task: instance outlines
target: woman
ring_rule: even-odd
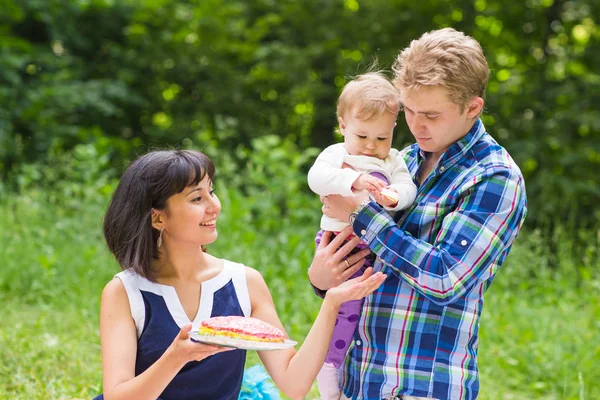
[[[276,311],[269,291],[260,273],[252,268],[215,257],[205,252],[202,247],[217,240],[217,222],[221,206],[212,186],[215,167],[204,154],[192,151],[157,151],[146,154],[132,163],[121,178],[105,217],[104,232],[108,246],[123,270],[105,286],[102,296],[100,323],[103,365],[104,399],[238,399],[246,355],[244,350],[224,348],[191,341],[189,331],[197,330],[202,320],[213,316],[234,315],[255,317],[284,330]],[[313,325],[300,350],[259,351],[260,358],[276,385],[290,398],[303,398],[309,390],[325,358],[339,307],[344,302],[362,298],[380,286],[386,276],[368,269],[364,275],[328,291]],[[344,246],[354,247],[359,241],[355,239]],[[340,264],[346,261],[334,260]]]

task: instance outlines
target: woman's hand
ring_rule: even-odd
[[[349,280],[340,284],[339,286],[329,289],[326,294],[325,299],[331,301],[335,306],[339,306],[343,303],[348,301],[361,299],[372,293],[374,291],[384,282],[387,277],[388,276],[380,272],[373,274],[373,269],[369,266],[361,276]]]
[[[190,338],[189,332],[192,327],[191,323],[182,327],[170,347],[171,355],[179,360],[184,364],[190,361],[200,361],[218,353],[234,350],[234,348],[225,347],[201,343],[194,341]]]
[[[331,241],[332,232],[324,232],[308,272],[310,282],[317,288],[321,290],[327,290],[340,284],[345,281],[357,271],[364,263],[364,257],[370,253],[370,249],[364,249],[349,257],[346,256],[360,243],[360,238],[355,236],[342,246],[345,239],[353,233],[351,227],[348,227],[343,230]]]

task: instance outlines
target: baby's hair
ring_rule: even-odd
[[[345,85],[338,99],[337,108],[336,112],[338,117],[343,118],[347,116],[351,113],[353,117],[361,120],[366,121],[379,117],[386,112],[394,114],[398,114],[400,101],[400,93],[382,71],[371,71],[357,76]]]
[[[214,177],[215,167],[211,160],[203,153],[187,150],[165,150],[150,152],[140,157],[130,164],[121,178],[105,215],[103,229],[106,243],[123,270],[131,269],[141,276],[155,282],[155,273],[152,266],[153,260],[158,258],[158,249],[156,244],[160,232],[152,227],[152,209],[161,210],[166,208],[168,199],[175,194],[180,193],[188,186],[196,186],[207,176],[212,181]]]
[[[423,34],[420,38],[412,41],[408,47],[401,51],[393,65],[394,76],[394,84],[402,93],[413,91],[423,86],[440,86],[446,91],[452,102],[460,106],[462,112],[472,98],[478,96],[485,99],[485,91],[489,76],[489,67],[480,44],[473,38],[451,28],[445,28]]]

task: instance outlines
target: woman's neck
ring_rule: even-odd
[[[203,252],[200,246],[195,245],[193,246],[178,246],[175,248],[164,246],[160,253],[160,258],[156,262],[157,276],[158,280],[194,280],[202,270],[207,269],[209,262],[207,254]]]

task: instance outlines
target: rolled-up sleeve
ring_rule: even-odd
[[[442,305],[451,303],[471,289],[478,280],[492,278],[504,260],[526,216],[527,206],[524,185],[521,176],[506,169],[491,169],[478,178],[462,185],[457,194],[458,202],[456,208],[444,216],[441,227],[433,243],[416,238],[398,227],[394,221],[374,203],[370,203],[357,217],[353,226],[355,233],[363,239],[384,264],[384,273],[387,268],[434,302]]]

